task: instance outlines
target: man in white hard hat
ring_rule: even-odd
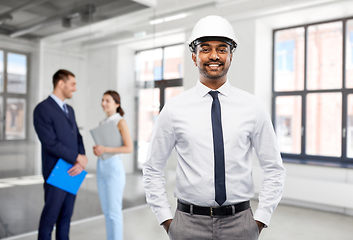
[[[172,240],[219,239],[253,240],[258,239],[261,230],[269,224],[272,213],[281,199],[285,172],[270,117],[261,104],[253,95],[231,86],[227,78],[227,73],[232,61],[233,53],[237,46],[237,42],[233,28],[227,20],[218,16],[208,16],[198,21],[192,32],[189,45],[195,65],[199,71],[199,79],[195,87],[167,101],[155,124],[146,162],[143,169],[145,190],[147,201],[156,215],[159,222],[165,229]],[[177,209],[173,218],[164,187],[163,170],[173,148],[177,151],[178,160],[175,195],[178,200]],[[257,155],[263,172],[262,190],[259,195],[259,204],[253,216],[249,201],[254,195],[254,188],[252,173],[253,147]]]

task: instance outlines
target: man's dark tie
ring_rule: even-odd
[[[209,93],[213,99],[211,113],[212,124],[213,134],[214,158],[215,164],[214,162],[215,180],[215,201],[221,206],[226,200],[225,174],[224,146],[223,139],[222,127],[221,118],[221,112],[220,105],[218,97],[218,91],[210,91]]]
[[[68,118],[69,114],[68,109],[67,110],[67,106],[64,102],[63,107],[63,109],[65,113],[67,116]]]

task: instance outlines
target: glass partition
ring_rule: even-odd
[[[301,100],[301,96],[282,96],[276,98],[276,127],[275,125],[277,137],[280,147],[281,152],[288,153],[297,154],[301,154],[301,121],[302,117],[301,112],[302,104]]]
[[[26,101],[25,99],[17,98],[7,98],[6,107],[6,130],[5,136],[6,140],[25,139],[26,137]]]
[[[160,89],[156,88],[152,88],[150,89],[143,89],[139,90],[139,96],[138,129],[141,129],[138,132],[138,166],[141,167],[144,162],[146,157],[149,144],[151,138],[153,126],[156,120],[159,113],[160,105]]]
[[[4,122],[4,115],[3,108],[4,110],[3,102],[3,98],[4,97],[0,96],[0,141],[3,140],[3,136]]]
[[[184,58],[184,52],[185,46],[183,45],[175,45],[177,46],[165,47],[164,50],[164,56],[163,61],[164,59],[163,72],[163,79],[169,80],[170,79],[179,79],[183,77],[184,73],[183,74]]]
[[[349,94],[348,96],[347,103],[348,101],[347,108],[347,130],[346,134],[347,142],[347,157],[352,158],[353,158],[353,94]]]
[[[136,80],[139,81],[146,81],[161,80],[162,78],[162,63],[163,53],[162,48],[158,48],[158,49],[149,50],[140,52],[136,54],[135,62]]]
[[[336,20],[314,23],[274,30],[273,61],[273,96],[272,100],[274,111],[272,116],[275,123],[275,130],[281,147],[281,151],[284,161],[293,161],[306,164],[333,165],[339,167],[346,167],[353,164],[353,151],[352,128],[353,124],[352,111],[353,79],[353,18],[344,18]]]
[[[27,58],[25,55],[14,53],[8,53],[7,56],[7,92],[10,93],[16,93],[25,94],[27,91]]]
[[[287,30],[283,30],[276,32],[275,37],[275,56],[274,60],[275,62],[274,66],[275,87],[275,91],[286,91],[303,90],[304,86],[304,27],[299,27],[301,28],[296,28]]]
[[[347,20],[346,35],[346,80],[346,87],[349,88],[353,88],[353,20],[349,20],[348,22]]]
[[[0,94],[3,93],[4,89],[4,51],[1,51],[0,49]]]
[[[138,96],[138,101],[137,148],[137,168],[141,169],[144,162],[145,162],[153,127],[159,113],[167,100],[171,97],[175,96],[183,91],[182,82],[183,75],[184,55],[185,48],[183,43],[178,45],[168,46],[158,48],[150,50],[145,50],[137,52],[135,56],[135,65],[136,81]]]
[[[330,23],[320,24],[308,27],[308,43],[307,66],[307,89],[311,90],[324,89],[337,89],[342,88],[342,50],[342,22],[334,22]]]
[[[310,155],[315,155],[339,157],[341,156],[341,142],[342,137],[341,133],[342,121],[342,93],[312,93],[307,95],[307,119],[306,126],[307,130],[306,153]]]

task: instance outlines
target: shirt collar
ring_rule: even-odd
[[[218,89],[214,90],[206,86],[200,82],[200,80],[199,79],[196,85],[196,89],[198,93],[199,93],[201,97],[203,97],[207,95],[209,91],[217,91],[223,95],[227,97],[229,95],[231,86],[230,85],[228,80],[220,87]]]
[[[53,93],[51,93],[50,96],[60,107],[62,109],[63,109],[63,105],[66,103],[59,98]]]

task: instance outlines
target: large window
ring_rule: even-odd
[[[304,163],[335,165],[343,167],[352,166],[353,162],[353,18],[343,19],[274,30],[273,77],[273,120],[283,159],[287,161],[294,161]]]
[[[8,51],[0,49],[0,141],[13,140],[21,140],[26,139],[26,117],[28,93],[28,59],[27,55]]]
[[[154,123],[160,111],[168,98],[178,95],[183,91],[182,82],[184,74],[183,69],[184,54],[185,48],[183,44],[170,46],[137,52],[135,58],[135,68],[137,89],[138,103],[137,140],[137,168],[141,168],[145,160],[151,136]]]

